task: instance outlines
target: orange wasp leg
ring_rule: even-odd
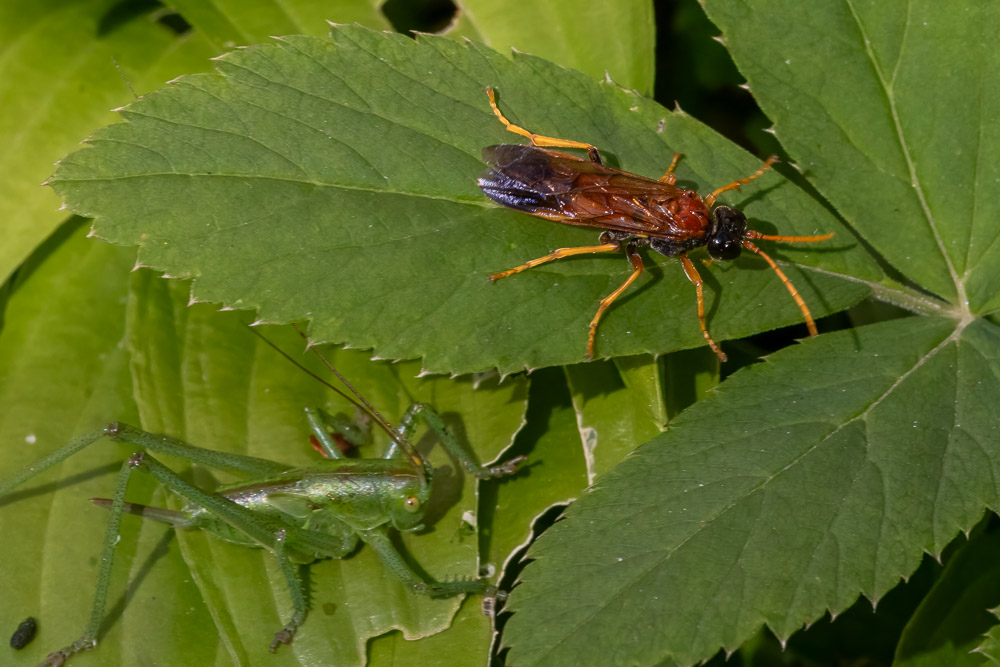
[[[486,90],[491,108],[497,117],[505,126],[508,131],[518,134],[527,138],[536,146],[542,147],[586,149],[591,160],[600,164],[604,164],[597,148],[590,144],[582,142],[551,137],[533,133],[520,126],[514,124],[507,119],[499,109],[496,103],[495,92],[492,87],[487,87]]]
[[[593,246],[562,248],[556,250],[544,256],[529,261],[523,264],[508,270],[490,275],[489,277],[491,281],[495,281],[535,267],[553,260],[576,255],[615,251],[620,249],[619,243],[606,243],[598,246]]]
[[[795,302],[799,307],[803,315],[810,335],[817,335],[818,331],[813,318],[805,302],[788,277],[782,272],[773,259],[755,245],[749,241],[745,240],[741,244],[747,249],[763,258],[771,267],[786,287]],[[800,237],[800,239],[821,240],[833,235],[826,235],[823,237]]]
[[[737,180],[722,187],[717,189],[703,198],[705,205],[710,208],[713,206],[718,196],[725,192],[737,189],[742,186],[759,177],[769,170],[774,163],[778,161],[777,155],[772,155],[763,163],[762,167],[748,177]]]
[[[697,305],[697,315],[702,333],[709,346],[717,356],[721,362],[727,362],[727,357],[711,337],[708,331],[705,319],[702,280],[697,270],[685,253],[679,255],[686,276],[696,289]]]
[[[602,299],[595,315],[591,321],[589,327],[587,350],[587,359],[593,359],[594,355],[596,332],[599,322],[604,313],[611,305],[638,277],[644,271],[644,266],[641,258],[633,246],[626,249],[627,256],[633,267],[633,271],[623,284],[610,294]]]
[[[683,155],[680,153],[675,153],[672,161],[667,170],[658,180],[668,185],[674,185],[677,179],[674,171],[679,160]]]

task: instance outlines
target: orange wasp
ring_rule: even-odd
[[[818,242],[831,238],[833,233],[815,236],[769,236],[747,228],[744,213],[715,203],[719,194],[734,190],[764,174],[778,158],[772,155],[754,174],[719,188],[703,198],[695,192],[676,186],[675,168],[682,154],[676,152],[666,173],[657,180],[607,167],[595,145],[538,135],[510,122],[497,107],[494,90],[487,87],[490,106],[507,130],[528,138],[533,145],[495,145],[484,148],[481,155],[490,168],[477,181],[485,195],[500,205],[539,217],[571,225],[602,228],[599,245],[559,249],[511,269],[490,275],[491,282],[554,260],[575,255],[623,250],[634,270],[623,284],[602,300],[589,326],[587,358],[593,358],[597,326],[603,314],[645,269],[637,249],[646,245],[668,257],[679,257],[685,273],[696,289],[698,321],[705,340],[722,362],[727,358],[709,334],[705,320],[702,279],[686,252],[703,245],[714,260],[735,260],[744,248],[760,256],[771,266],[802,312],[810,334],[817,335],[816,325],[801,295],[773,260],[751,241]],[[586,149],[587,159],[542,147]]]

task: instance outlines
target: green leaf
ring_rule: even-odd
[[[635,443],[643,442],[660,432],[665,425],[665,413],[661,397],[662,390],[658,363],[652,357],[641,356],[570,366],[566,370],[577,418],[578,435],[587,465],[588,484],[618,463],[635,447]]]
[[[533,525],[537,518],[551,508],[567,504],[578,497],[588,484],[586,461],[564,374],[558,369],[546,369],[532,375],[527,425],[518,435],[512,454],[526,454],[529,458],[516,480],[491,480],[483,484],[484,506],[494,508],[490,530],[482,535],[483,551],[489,561],[505,567],[511,565],[506,561],[513,552],[524,549],[531,542]]]
[[[206,68],[213,51],[196,35],[179,36],[147,14],[122,14],[118,0],[48,1],[27,3],[3,3],[0,7],[0,172],[0,217],[4,222],[4,242],[0,248],[0,280],[4,280],[67,216],[49,190],[39,186],[51,174],[53,163],[72,149],[96,126],[113,121],[112,108],[133,100],[128,84],[140,93],[152,90],[176,76]]]
[[[5,454],[0,460],[0,479],[54,449],[77,434],[118,418],[215,448],[305,465],[314,458],[301,408],[311,404],[342,411],[329,392],[256,339],[241,322],[246,314],[218,313],[206,305],[187,306],[189,285],[161,280],[145,270],[128,275],[132,251],[83,239],[81,233],[70,244],[57,237],[39,268],[28,267],[7,308],[0,365],[5,393],[0,423]],[[346,559],[321,561],[308,568],[312,610],[292,645],[268,656],[267,645],[291,612],[284,582],[267,552],[237,547],[198,532],[174,532],[136,517],[124,518],[107,619],[98,650],[75,657],[72,664],[146,664],[155,659],[174,664],[217,664],[332,665],[364,665],[367,639],[398,627],[412,640],[448,629],[461,600],[432,600],[415,596],[393,578],[366,547]],[[43,631],[16,664],[36,664],[40,655],[69,644],[82,633],[96,582],[97,559],[107,515],[84,500],[109,495],[116,471],[129,450],[102,442],[63,463],[56,472],[2,500],[0,572],[11,584],[0,621],[13,629],[28,613],[38,617]],[[476,390],[471,379],[415,378],[419,365],[374,363],[357,350],[328,355],[391,420],[416,399],[435,405],[454,433],[486,463],[497,457],[523,423],[526,380],[480,378]],[[465,523],[479,516],[475,482],[436,448],[430,457],[437,470],[428,530],[400,539],[409,558],[437,577],[476,576],[479,558],[476,536]],[[453,640],[466,655],[488,655],[490,622],[480,615],[465,619]],[[163,506],[171,500],[150,480],[137,475],[129,490],[129,500]],[[292,353],[304,344],[288,327],[271,330],[268,335]],[[211,489],[214,477],[197,469],[195,480]],[[361,454],[376,457],[386,438]],[[183,460],[167,462],[181,472],[189,468]],[[405,655],[412,643],[407,641],[396,653]],[[316,359],[304,361],[324,373]]]
[[[781,137],[815,185],[908,280],[953,301],[953,307],[897,287],[874,286],[876,297],[936,316],[899,320],[821,337],[769,357],[769,363],[740,371],[606,476],[528,554],[533,559],[509,602],[514,614],[504,633],[511,660],[521,664],[647,664],[668,658],[689,665],[738,646],[765,625],[781,639],[829,611],[839,614],[861,594],[875,601],[915,569],[923,552],[937,554],[961,530],[967,530],[1000,500],[993,469],[998,462],[993,414],[1000,392],[1000,333],[991,319],[976,317],[993,309],[997,254],[992,223],[996,192],[995,137],[987,120],[996,116],[994,52],[986,39],[1000,24],[993,8],[937,15],[929,4],[912,5],[907,13],[880,7],[860,17],[853,5],[819,10],[789,3],[712,4],[708,7]],[[945,101],[959,90],[975,91],[977,102],[947,116]],[[956,46],[971,34],[984,36],[966,49]],[[882,72],[894,73],[889,87]]]
[[[168,284],[143,271],[136,279],[131,302],[143,310],[131,316],[130,339],[135,348],[137,393],[143,426],[221,449],[304,466],[317,455],[310,449],[302,406],[318,406],[333,412],[345,410],[345,402],[309,377],[290,368],[288,362],[245,330],[243,314],[219,314],[206,305],[186,306],[188,284]],[[292,644],[275,664],[328,664],[332,655],[343,665],[365,664],[367,639],[398,628],[411,640],[445,631],[462,600],[433,600],[415,595],[388,572],[370,549],[362,549],[348,559],[319,561],[308,569],[313,611]],[[474,391],[471,378],[459,382],[440,377],[415,379],[420,367],[414,363],[391,365],[373,363],[360,351],[328,351],[324,353],[371,403],[393,421],[415,400],[432,405],[484,463],[494,460],[508,446],[522,421],[526,396],[525,381],[483,381]],[[269,554],[228,545],[201,533],[179,535],[183,551],[235,663],[266,660],[267,644],[291,613],[284,580]],[[478,550],[474,533],[466,535],[465,514],[477,514],[476,479],[457,473],[445,453],[436,450],[431,457],[436,470],[430,532],[402,536],[405,551],[426,571],[436,577],[477,576]],[[289,352],[302,347],[303,341],[286,326],[265,332],[270,339]],[[489,635],[471,633],[465,651],[485,655]],[[386,444],[384,437],[376,446],[360,455],[377,458]],[[303,359],[318,375],[325,372],[316,360]]]
[[[204,2],[200,0],[172,0],[171,5],[181,13],[186,21],[211,40],[217,50],[221,51],[237,45],[245,45],[265,41],[273,35],[295,34],[322,35],[328,30],[327,20],[345,23],[359,23],[373,28],[386,29],[392,27],[378,8],[383,3],[375,0],[295,0],[291,2],[277,2],[273,0],[243,0],[239,2]]]
[[[843,611],[860,593],[875,601],[917,566],[924,551],[938,553],[959,530],[966,530],[1000,500],[1000,487],[991,471],[1000,461],[995,447],[995,399],[1000,393],[1000,331],[980,320],[958,330],[947,318],[907,318],[823,336],[770,356],[767,363],[744,369],[676,419],[668,432],[643,445],[569,509],[565,518],[535,544],[521,585],[512,592],[505,640],[517,664],[563,665],[584,659],[603,664],[650,663],[669,657],[681,664],[695,664],[721,649],[734,650],[765,623],[781,639],[830,610]],[[629,652],[617,651],[627,639]]]
[[[774,120],[776,133],[803,172],[865,239],[908,279],[947,300],[978,314],[1000,308],[1000,248],[995,221],[1000,213],[1000,139],[995,120],[1000,103],[1000,54],[993,41],[1000,27],[1000,5],[965,1],[945,13],[931,0],[902,3],[824,3],[808,7],[793,0],[760,0],[748,5],[705,0],[707,14],[721,28],[726,43],[764,111]]]
[[[910,620],[900,639],[893,664],[902,667],[929,666],[947,664],[957,666],[984,664],[984,657],[971,651],[982,641],[982,634],[996,623],[996,619],[988,610],[1000,602],[1000,531],[989,530],[977,532],[951,556],[941,576]]]
[[[79,222],[50,239],[19,274],[19,282],[7,305],[4,326],[0,339],[0,479],[113,418],[138,419],[132,399],[128,351],[123,344],[128,270],[133,261],[130,250],[86,240]],[[0,627],[13,629],[28,615],[37,617],[40,627],[35,641],[20,653],[7,652],[4,665],[36,665],[43,656],[78,639],[89,617],[107,514],[85,501],[90,497],[108,496],[127,450],[102,442],[0,501],[0,575],[6,583],[0,613]],[[135,628],[117,618],[104,623],[99,653],[78,656],[73,666],[149,664],[151,654],[165,664],[211,664],[219,648],[213,635],[205,642],[177,642],[177,637],[198,637],[213,625],[174,543],[161,525],[127,521],[115,554],[119,561],[109,599],[109,610],[120,610],[124,603]],[[155,484],[139,477],[130,490],[130,499],[149,503]],[[168,626],[171,633],[153,631]]]
[[[676,149],[687,154],[678,171],[681,181],[719,185],[750,173],[760,164],[697,122],[620,89],[532,57],[505,58],[482,46],[429,37],[414,40],[355,27],[336,27],[328,41],[298,36],[228,54],[217,61],[220,74],[188,77],[124,110],[126,121],[96,132],[87,148],[66,158],[51,181],[73,210],[95,218],[96,233],[117,243],[140,245],[139,261],[176,277],[194,277],[193,297],[237,308],[258,308],[262,320],[276,323],[310,318],[312,338],[368,348],[385,358],[424,357],[427,371],[468,372],[498,366],[502,371],[579,361],[584,357],[587,326],[599,299],[617,287],[631,271],[627,263],[609,256],[564,260],[491,285],[485,276],[563,246],[593,244],[595,232],[554,224],[491,205],[476,186],[482,146],[513,140],[490,112],[482,86],[496,86],[501,104],[515,120],[540,132],[594,142],[625,170],[660,175]],[[677,261],[661,258],[602,322],[597,343],[600,355],[636,354],[703,345],[695,317],[695,297]],[[709,318],[716,338],[723,339],[800,321],[802,316],[779,281],[757,257],[706,270]],[[818,316],[862,299],[881,274],[862,247],[842,228],[837,239],[822,248],[783,246],[772,249]],[[810,198],[773,173],[732,197],[752,219],[794,235],[839,230],[839,224]]]
[[[500,3],[490,0],[459,0],[459,15],[477,40],[504,54],[513,48],[583,72],[596,81],[607,77],[624,87],[648,95],[652,95],[655,64],[655,26],[653,3],[648,0],[625,0],[613,3],[582,3],[571,0],[519,0]]]
[[[1000,664],[1000,624],[997,623],[999,608],[994,608],[989,610],[994,618],[994,623],[986,634],[985,638],[982,642],[975,650],[986,657],[989,664]]]

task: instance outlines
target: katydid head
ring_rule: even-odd
[[[408,531],[419,530],[423,525],[424,517],[430,498],[430,483],[419,474],[419,478],[399,489],[397,493],[391,498],[388,509],[388,513],[392,526],[399,531]]]

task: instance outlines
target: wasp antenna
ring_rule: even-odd
[[[804,317],[809,333],[814,336],[818,334],[815,322],[808,307],[803,299],[788,277],[783,273],[774,260],[750,241],[744,240],[741,244],[747,249],[763,258],[770,266],[785,286],[795,302],[799,307]]]
[[[709,207],[713,206],[718,196],[725,192],[737,189],[743,185],[747,184],[759,177],[771,168],[772,165],[778,161],[778,155],[771,155],[756,172],[745,178],[734,181],[716,190],[704,197],[703,202]]]
[[[828,240],[836,234],[832,232],[822,235],[795,236],[773,235],[768,235],[762,234],[753,230],[748,230],[745,235],[746,239],[788,242],[802,243],[819,242]]]

